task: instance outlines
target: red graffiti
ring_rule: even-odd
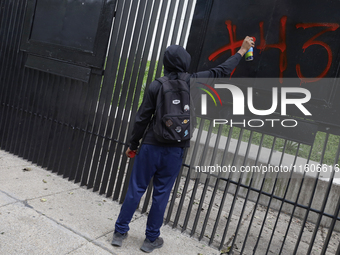
[[[236,25],[232,25],[231,21],[229,20],[228,20],[224,23],[227,25],[227,29],[229,34],[230,41],[229,44],[219,49],[210,55],[209,58],[210,61],[214,61],[223,53],[229,50],[231,51],[231,55],[233,55],[237,52],[236,49],[240,48],[242,44],[243,40],[235,41],[236,39]],[[236,69],[234,69],[231,74],[231,76],[232,76]]]
[[[260,43],[257,47],[260,51],[260,53],[265,50],[271,48],[276,48],[280,50],[280,62],[279,60],[280,66],[280,83],[284,82],[283,81],[283,72],[286,70],[287,66],[287,56],[286,47],[287,49],[286,42],[286,25],[287,17],[283,16],[280,21],[279,39],[279,43],[275,44],[267,44],[264,34],[264,30],[263,28],[264,22],[260,22],[259,24],[260,28]]]
[[[325,29],[314,36],[306,42],[303,46],[303,53],[310,45],[319,45],[325,48],[327,52],[328,56],[328,62],[326,67],[320,75],[314,78],[308,78],[304,77],[302,73],[300,64],[296,64],[296,68],[297,76],[302,80],[300,81],[306,83],[311,82],[315,82],[326,76],[331,66],[333,58],[332,52],[330,46],[324,42],[315,39],[327,32],[336,30],[339,28],[339,24],[335,23],[307,23],[305,24],[297,24],[295,28],[302,28],[304,29],[316,27],[325,27]],[[267,44],[267,43],[264,31],[264,23],[262,20],[259,24],[260,32],[260,40],[259,44],[256,48],[260,50],[260,54],[261,53],[266,50],[271,49],[279,49],[280,51],[279,67],[280,75],[279,73],[280,83],[284,82],[283,81],[283,74],[287,67],[287,56],[286,33],[287,16],[283,16],[280,20],[279,37],[278,43],[272,44]],[[230,40],[229,44],[228,44],[212,53],[209,57],[209,61],[214,61],[221,56],[221,54],[225,52],[230,50],[233,56],[241,46],[243,41],[244,40],[236,40],[236,25],[232,25],[232,21],[228,20],[224,23],[226,24]],[[232,76],[235,71],[235,68],[230,75]]]
[[[315,78],[307,78],[302,75],[301,68],[300,64],[297,64],[296,67],[297,74],[301,81],[305,83],[311,82],[315,82],[323,78],[328,72],[331,66],[332,60],[333,58],[331,49],[329,45],[321,41],[314,40],[316,39],[316,38],[329,31],[334,31],[338,29],[339,28],[339,24],[333,23],[307,23],[305,24],[298,24],[297,23],[296,28],[303,28],[305,29],[315,27],[324,27],[328,28],[320,32],[307,41],[303,46],[303,53],[309,46],[314,45],[319,45],[323,47],[327,50],[328,58],[328,62],[326,67],[320,75]]]

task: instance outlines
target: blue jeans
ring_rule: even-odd
[[[123,234],[129,231],[129,224],[142,196],[147,188],[152,177],[154,177],[153,182],[153,188],[152,205],[148,217],[145,236],[152,242],[160,235],[160,228],[163,223],[163,219],[168,200],[174,183],[177,177],[181,167],[183,156],[183,148],[177,147],[166,147],[147,144],[143,144],[138,155],[136,156],[131,176],[127,193],[119,215],[115,225],[115,231]]]

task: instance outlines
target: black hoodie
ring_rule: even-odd
[[[138,147],[149,122],[150,124],[145,136],[143,143],[161,146],[184,147],[189,147],[190,143],[189,141],[171,144],[165,144],[158,141],[153,134],[153,126],[150,122],[155,111],[157,95],[161,84],[159,81],[155,80],[149,86],[144,95],[143,101],[136,115],[135,122],[129,146],[131,150],[136,150]],[[176,45],[171,45],[165,51],[163,60],[164,70],[164,74],[170,79],[177,79],[179,73],[186,73],[189,68],[191,60],[191,56],[182,46]],[[191,74],[190,78],[221,78],[229,76],[241,59],[241,55],[237,52],[236,54],[227,59],[224,63],[214,68],[204,71]]]

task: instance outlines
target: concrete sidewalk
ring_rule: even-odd
[[[114,228],[114,224],[120,209],[120,204],[71,182],[15,156],[0,150],[0,254],[74,254],[97,254],[146,254],[139,250],[143,242],[146,222],[146,216],[136,212],[130,225],[129,237],[120,248],[114,247],[110,244]],[[209,247],[168,226],[162,226],[161,235],[165,241],[164,245],[160,250],[156,250],[151,254],[181,254],[185,255],[210,254],[220,254],[217,250]]]

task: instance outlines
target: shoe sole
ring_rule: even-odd
[[[122,243],[118,241],[114,242],[116,241],[112,241],[111,244],[112,246],[121,247],[122,245]]]
[[[150,253],[155,249],[157,249],[163,247],[163,244],[160,244],[162,245],[152,248],[154,249],[149,250],[143,247],[143,246],[140,248],[143,252]]]

